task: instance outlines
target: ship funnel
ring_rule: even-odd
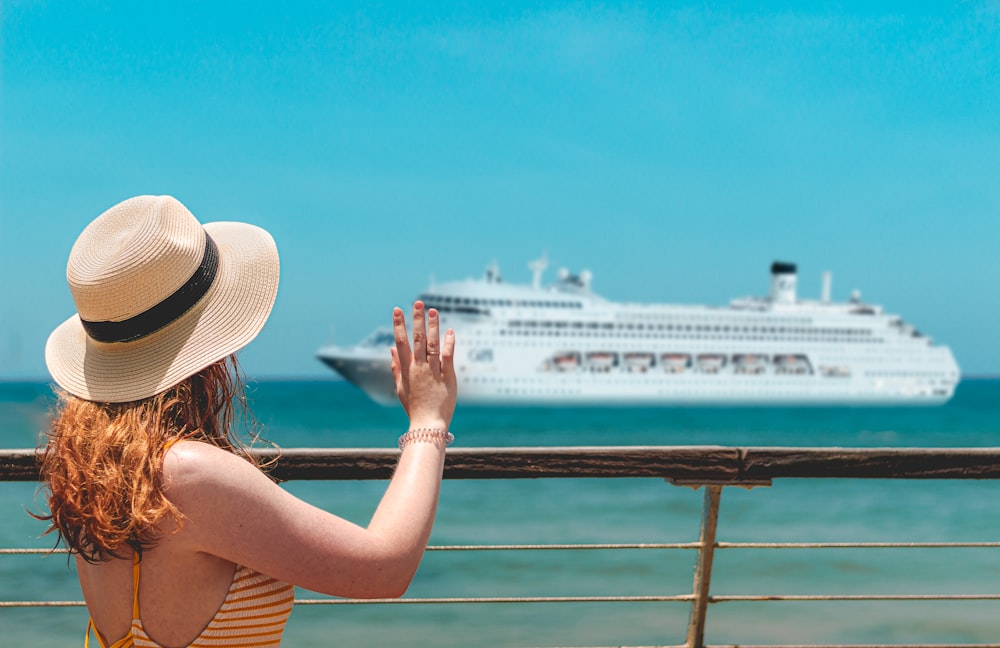
[[[824,303],[829,303],[831,299],[831,294],[832,276],[829,271],[825,271],[822,275],[822,284],[821,301]]]
[[[775,261],[771,267],[771,289],[770,297],[773,303],[796,303],[797,268],[794,263]]]

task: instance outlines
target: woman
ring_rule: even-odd
[[[455,339],[450,329],[441,341],[437,312],[414,303],[412,348],[401,309],[393,309],[396,345],[390,359],[399,397],[410,419],[410,429],[400,437],[401,456],[394,475],[368,526],[363,528],[291,496],[266,476],[231,435],[234,405],[243,395],[234,353],[258,335],[274,303],[278,281],[278,255],[272,239],[264,230],[242,223],[200,223],[174,198],[141,196],[114,206],[85,228],[70,253],[67,276],[78,312],[52,332],[46,347],[46,364],[62,392],[44,456],[43,473],[48,485],[51,526],[74,553],[80,582],[94,631],[101,646],[276,646],[291,610],[293,585],[344,597],[397,597],[407,589],[425,548],[434,518],[456,392],[453,358]]]

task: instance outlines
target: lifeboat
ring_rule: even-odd
[[[618,357],[616,353],[612,352],[599,351],[586,354],[587,365],[591,371],[607,372],[617,365]]]
[[[734,373],[747,374],[761,374],[765,372],[769,358],[765,355],[753,354],[737,354],[733,356],[733,367]]]
[[[726,356],[723,354],[701,354],[697,356],[697,367],[700,372],[713,374],[718,373],[726,366]]]
[[[557,354],[552,358],[551,363],[555,370],[562,372],[578,370],[580,366],[580,354],[576,352],[568,352]]]
[[[812,373],[812,369],[807,356],[798,354],[785,354],[783,355],[775,355],[773,359],[774,370],[776,374],[782,374],[803,375]]]
[[[630,352],[623,355],[625,367],[632,372],[646,372],[654,365],[654,354],[645,352]]]
[[[691,358],[689,354],[679,353],[665,353],[660,356],[660,363],[664,371],[668,373],[684,373],[691,365]]]

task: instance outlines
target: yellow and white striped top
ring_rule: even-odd
[[[241,565],[236,571],[227,596],[214,617],[194,641],[189,644],[190,648],[238,647],[275,647],[280,645],[281,636],[293,606],[294,587]],[[137,560],[133,565],[134,583],[134,596],[132,626],[129,634],[109,646],[105,646],[98,633],[98,642],[102,648],[162,648],[144,630],[140,616],[138,602],[139,564]],[[90,630],[93,626],[92,621],[88,626],[85,648],[89,646]]]

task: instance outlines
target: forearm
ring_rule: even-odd
[[[445,455],[443,443],[415,442],[407,445],[402,452],[394,475],[381,501],[368,526],[368,530],[379,547],[384,563],[379,571],[390,594],[401,595],[409,584],[419,564],[430,535],[437,507]]]
[[[442,344],[437,310],[432,308],[426,311],[420,300],[414,302],[413,345],[411,349],[402,309],[393,309],[393,326],[395,346],[391,348],[391,367],[400,401],[410,420],[410,430],[400,441],[402,452],[394,475],[367,529],[377,563],[373,590],[386,590],[397,597],[405,592],[418,566],[430,535],[436,511],[444,462],[445,448],[452,438],[446,432],[456,404],[457,384],[454,367],[455,336],[451,329],[446,330]]]

